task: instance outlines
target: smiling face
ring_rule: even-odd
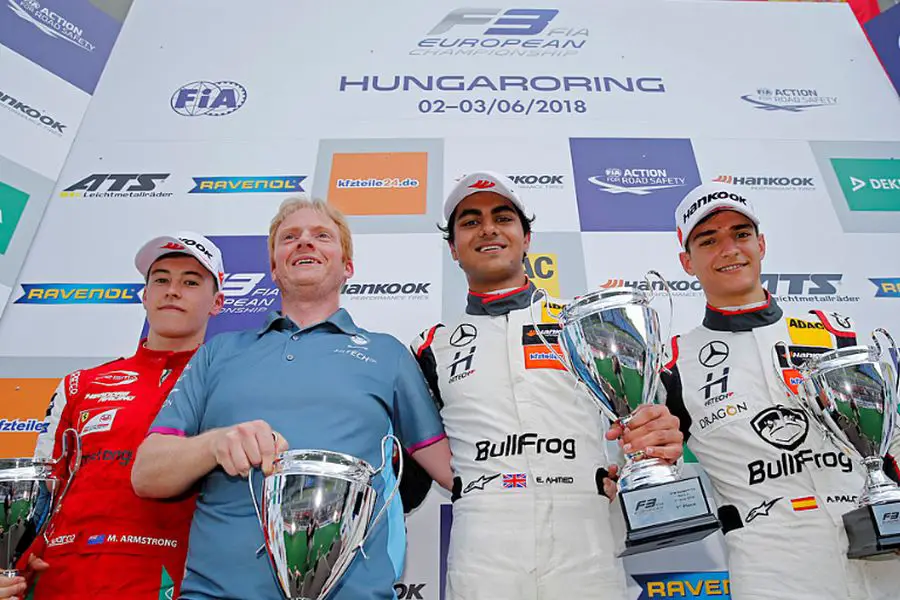
[[[764,300],[766,296],[760,280],[761,260],[765,256],[766,246],[764,235],[757,233],[752,221],[740,213],[729,210],[723,210],[715,213],[694,227],[687,244],[687,251],[681,253],[680,258],[683,268],[688,274],[696,276],[704,290],[708,301],[713,307],[739,306]]]
[[[478,192],[467,197],[456,207],[450,226],[454,228],[454,239],[450,246],[451,254],[466,274],[470,289],[475,292],[486,292],[520,286],[525,282],[523,259],[529,247],[531,236],[525,229],[520,215],[511,202],[502,196],[493,192]]]
[[[192,338],[202,334],[206,327],[208,317],[217,314],[221,310],[224,300],[223,294],[217,291],[215,279],[194,257],[186,255],[166,255],[154,262],[151,266],[142,296],[142,302],[146,310],[150,330],[160,336],[171,339]]]
[[[353,264],[343,256],[341,234],[337,225],[329,216],[313,208],[304,207],[288,214],[274,232],[271,258],[272,277],[284,294],[305,297],[313,297],[331,294],[339,294],[341,286],[353,273]]]

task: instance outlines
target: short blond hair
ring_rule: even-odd
[[[274,254],[275,236],[278,229],[288,216],[301,209],[310,209],[328,217],[335,223],[339,232],[344,264],[353,260],[353,248],[352,235],[346,217],[336,208],[332,205],[319,199],[313,200],[305,196],[291,196],[284,200],[272,220],[269,228],[268,243],[270,262],[274,262]]]

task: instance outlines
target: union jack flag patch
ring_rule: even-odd
[[[515,473],[513,474],[502,474],[502,484],[504,489],[519,488],[526,488],[526,473]]]

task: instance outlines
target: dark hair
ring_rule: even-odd
[[[720,211],[714,211],[702,219],[695,225],[691,231],[691,234],[698,227],[718,213]],[[750,220],[752,226],[753,226],[755,235],[759,236],[759,228],[757,224],[751,220]],[[690,247],[689,243],[690,237],[690,232],[688,238],[685,242],[685,251],[690,255]]]
[[[458,207],[452,211],[446,226],[437,225],[438,229],[444,234],[444,239],[451,244],[455,244],[455,237],[454,226]],[[536,217],[528,218],[516,205],[512,207],[519,218],[523,228],[524,235],[530,234],[532,230],[532,225]]]

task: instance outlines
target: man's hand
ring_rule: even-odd
[[[12,578],[3,576],[0,576],[0,598],[15,600],[20,600],[25,594],[34,574],[45,570],[50,566],[46,562],[32,554],[29,557],[24,576],[20,576]]]
[[[604,469],[600,470],[605,472],[606,476],[602,477],[602,493],[608,498],[610,502],[614,501],[618,490],[617,482],[619,473],[618,472],[619,469],[617,465],[611,465],[608,470]]]
[[[642,405],[634,412],[626,427],[614,423],[607,433],[606,438],[611,441],[619,438],[624,452],[629,453],[642,452],[644,457],[653,457],[661,459],[673,464],[683,455],[683,435],[680,430],[678,418],[671,414],[667,406],[661,405]]]
[[[268,475],[272,472],[274,460],[277,454],[288,450],[288,444],[284,437],[273,431],[267,422],[259,420],[239,424],[218,430],[211,440],[211,448],[217,462],[230,475],[248,477],[251,467],[260,467],[264,474]]]

